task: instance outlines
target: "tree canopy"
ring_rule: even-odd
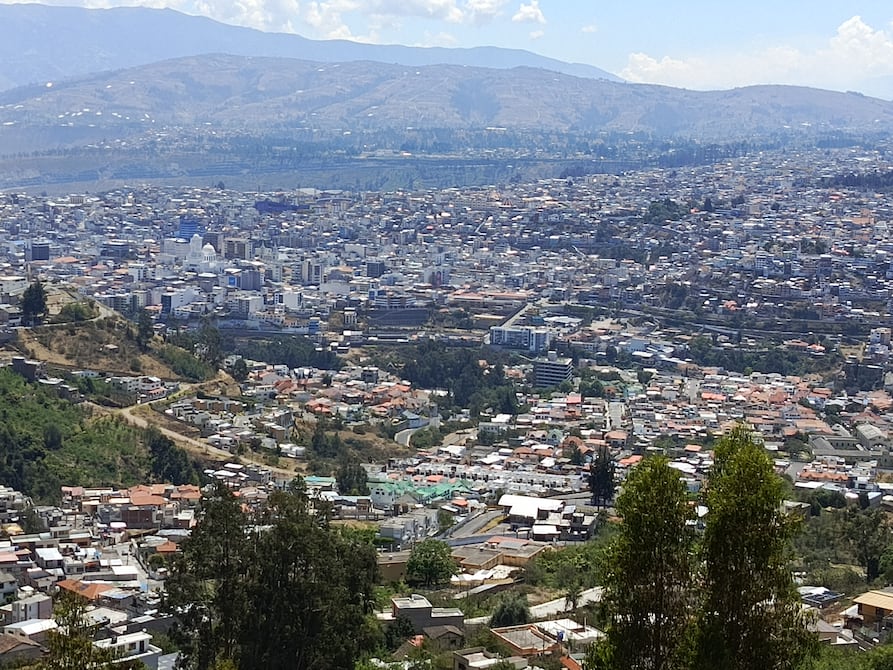
[[[23,321],[28,325],[33,325],[47,312],[47,295],[42,283],[38,280],[29,285],[25,290],[21,298],[20,305],[22,312]]]
[[[631,472],[615,507],[623,520],[620,531],[606,554],[603,605],[608,616],[607,639],[599,652],[602,659],[596,667],[625,668],[649,668],[655,670],[667,670],[684,667],[684,645],[689,619],[693,587],[692,572],[693,533],[688,523],[694,516],[678,473],[661,456],[645,460]]]
[[[414,546],[407,563],[407,577],[412,582],[422,584],[429,587],[433,585],[445,583],[457,572],[457,566],[451,555],[450,546],[443,542],[435,539],[426,539]]]
[[[508,593],[500,598],[491,616],[489,623],[491,628],[524,624],[530,620],[530,612],[526,596],[520,593]]]
[[[227,489],[220,487],[203,505],[202,518],[174,564],[167,585],[169,600],[179,618],[174,633],[183,653],[182,668],[208,670],[223,662],[241,670],[250,668],[336,670],[353,667],[361,650],[367,648],[367,622],[373,603],[373,587],[378,573],[375,549],[362,535],[332,528],[326,517],[314,511],[299,479],[286,491],[272,493],[265,510],[255,516],[244,511]]]

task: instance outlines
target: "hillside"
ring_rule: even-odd
[[[341,40],[313,40],[291,34],[271,33],[223,24],[204,17],[192,16],[169,9],[154,9],[146,7],[122,7],[107,9],[92,9],[31,4],[0,4],[0,84],[0,90],[36,83],[40,84],[125,67],[143,65],[162,60],[209,53],[296,58],[327,62],[363,60],[414,66],[442,63],[502,68],[522,66],[537,67],[578,76],[618,80],[615,76],[596,67],[559,61],[521,50],[486,47],[468,49],[450,48],[428,48],[365,44]]]
[[[80,324],[48,325],[19,331],[18,347],[29,355],[50,365],[68,369],[85,369],[100,370],[111,375],[126,375],[143,374],[173,380],[181,378],[170,367],[151,352],[140,352],[134,339],[128,336],[132,326],[122,318],[104,318]]]
[[[53,390],[27,382],[8,368],[0,368],[0,483],[16,488],[42,501],[58,500],[61,485],[108,486],[127,486],[154,481],[170,481],[175,484],[197,481],[197,473],[185,454],[169,440],[154,433],[131,426],[121,418],[93,412],[89,405],[76,405],[57,396]]]
[[[45,86],[24,87],[0,93],[0,189],[105,190],[135,183],[212,184],[222,181],[231,188],[278,189],[299,184],[321,188],[380,190],[413,187],[456,187],[555,177],[588,161],[590,171],[621,171],[656,164],[682,165],[694,155],[720,160],[724,153],[701,150],[710,144],[739,151],[878,140],[893,131],[893,103],[856,94],[786,86],[760,86],[708,92],[580,78],[525,66],[509,70],[443,65],[412,67],[358,61],[333,64],[287,59],[213,55],[181,58]]]
[[[486,127],[561,133],[609,131],[654,133],[660,136],[685,136],[711,139],[772,134],[787,128],[813,127],[889,130],[893,127],[893,103],[854,94],[787,86],[758,86],[722,91],[705,92],[586,79],[533,68],[496,69],[435,65],[416,68],[368,62],[331,64],[287,59],[211,55],[176,59],[43,87],[20,88],[0,94],[1,143],[8,147],[17,133],[40,131],[77,142],[77,136],[88,128],[99,129],[108,137],[124,137],[171,125],[273,133],[304,128],[345,132],[381,129],[482,129]]]

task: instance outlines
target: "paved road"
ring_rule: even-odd
[[[394,437],[394,441],[401,445],[401,446],[408,447],[410,446],[411,436],[417,431],[421,428],[413,428],[411,429],[407,429],[397,432]]]
[[[455,529],[450,535],[457,538],[474,536],[483,528],[495,520],[503,518],[504,514],[501,510],[489,510],[470,519],[465,523]]]

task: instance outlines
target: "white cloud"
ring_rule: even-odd
[[[595,24],[588,24],[581,27],[581,32],[588,34],[596,33],[598,30],[598,26]]]
[[[893,32],[889,29],[876,29],[868,25],[858,16],[853,16],[838,27],[834,35],[818,48],[810,50],[781,45],[747,52],[678,57],[666,56],[658,57],[640,52],[629,54],[627,63],[620,76],[632,82],[661,84],[699,89],[725,88],[755,84],[778,83],[812,86],[842,90],[859,89],[861,82],[874,77],[893,76]]]
[[[512,22],[530,22],[542,24],[546,24],[546,19],[541,9],[540,9],[538,0],[531,0],[529,4],[522,3],[517,11],[512,18]]]
[[[536,31],[531,31],[529,34],[530,39],[535,40],[539,39],[545,35],[545,31],[541,30],[534,30]]]
[[[353,3],[348,0],[332,0],[323,2],[309,2],[302,17],[304,21],[314,29],[318,35],[331,39],[354,39],[351,30],[343,20],[343,13],[355,9]]]
[[[368,0],[361,5],[363,13],[368,13],[385,16],[400,17],[414,17],[448,21],[452,23],[460,23],[464,18],[464,13],[457,5],[455,0]]]
[[[508,0],[466,0],[464,7],[465,17],[467,21],[481,23],[492,19],[500,15]]]
[[[250,27],[271,32],[295,32],[318,38],[336,38],[375,42],[384,33],[393,34],[401,24],[401,19],[419,19],[430,23],[430,34],[436,36],[444,24],[483,24],[502,16],[510,0],[39,0],[50,5],[75,5],[91,8],[106,8],[134,4],[156,8],[169,8],[189,14],[205,16],[225,23]],[[529,13],[532,20],[543,23],[535,17],[542,14],[535,0],[529,5],[522,4],[519,13]],[[0,3],[18,2],[22,0],[0,0]]]

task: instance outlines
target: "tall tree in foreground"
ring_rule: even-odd
[[[702,599],[694,642],[694,668],[706,670],[784,670],[797,667],[812,650],[813,637],[807,630],[790,572],[791,542],[797,523],[781,510],[783,484],[764,449],[747,426],[739,425],[726,434],[716,446],[713,470],[709,479],[707,502],[709,510],[702,546]]]
[[[237,500],[224,485],[219,484],[202,502],[202,516],[172,567],[166,586],[170,605],[179,612],[178,623],[173,632],[183,651],[181,667],[197,670],[208,670],[225,661],[237,662],[239,655],[239,642],[244,622],[248,584],[244,577],[249,561],[250,546],[246,532],[248,521]]]
[[[270,529],[257,535],[254,554],[245,579],[252,586],[248,593],[240,668],[264,668],[270,670],[336,670],[353,667],[364,645],[363,633],[367,617],[372,615],[374,588],[377,578],[377,557],[374,548],[358,534],[330,528],[326,519],[312,512],[305,492],[298,484],[289,491],[272,493],[264,523]]]
[[[229,491],[219,487],[203,504],[202,518],[187,541],[166,585],[180,624],[174,633],[183,653],[179,667],[191,670],[249,669],[290,670],[339,670],[351,667],[378,628],[369,626],[377,570],[376,551],[363,534],[331,528],[326,517],[315,512],[299,479],[288,490],[272,493],[264,513],[247,515]]]
[[[684,667],[684,645],[691,615],[692,553],[693,532],[688,522],[694,517],[679,472],[671,468],[663,457],[654,457],[645,460],[631,472],[615,506],[622,520],[620,531],[606,555],[603,604],[608,620],[606,639],[591,652],[587,660],[587,669],[622,670],[632,669],[667,670]]]

